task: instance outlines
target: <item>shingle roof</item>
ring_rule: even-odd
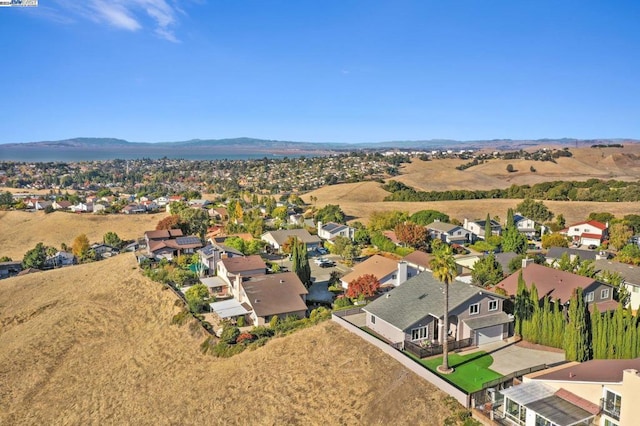
[[[592,250],[585,250],[572,248],[558,247],[550,247],[547,253],[546,258],[551,259],[560,259],[564,253],[567,253],[571,256],[579,256],[581,260],[595,260],[596,258],[597,252]]]
[[[396,260],[390,259],[380,255],[375,255],[354,266],[352,271],[341,278],[342,281],[348,283],[366,274],[372,274],[379,280],[398,270],[398,261]]]
[[[309,293],[295,273],[291,272],[283,273],[257,276],[253,277],[248,281],[243,282],[242,286],[255,313],[260,317],[303,311],[307,309],[306,304],[301,296]]]
[[[347,228],[347,226],[345,225],[332,222],[330,222],[326,224],[323,224],[322,229],[323,230],[330,233],[338,232],[342,230]]]
[[[597,281],[592,278],[584,277],[571,273],[551,268],[533,263],[509,276],[496,285],[496,288],[502,288],[510,295],[514,296],[517,292],[518,277],[521,270],[524,281],[529,289],[534,282],[540,297],[549,296],[554,300],[559,299],[564,303],[570,300],[574,290],[579,287],[585,289]]]
[[[491,326],[509,323],[514,319],[504,312],[496,312],[495,314],[480,316],[482,317],[475,317],[463,320],[466,325],[473,330],[479,330]]]
[[[402,259],[409,263],[421,266],[425,268],[430,269],[430,263],[433,258],[433,255],[424,252],[419,250],[415,250]]]
[[[445,222],[436,221],[431,223],[426,226],[429,229],[433,229],[438,231],[447,233],[454,229],[458,228],[462,228],[458,225],[456,225]]]
[[[423,272],[407,281],[384,296],[377,299],[365,307],[363,309],[391,324],[401,330],[405,329],[428,314],[438,317],[442,317],[444,313],[444,302],[443,298],[444,284],[435,278],[428,272]],[[486,292],[484,289],[454,280],[449,286],[449,310],[451,311],[476,295],[481,291]]]
[[[626,283],[634,285],[640,285],[640,267],[604,259],[597,259],[594,264],[596,272],[603,271],[618,272],[624,279]]]
[[[183,236],[182,230],[178,229],[172,229],[168,230],[162,230],[146,231],[145,234],[149,239],[163,239],[174,238]]]
[[[319,243],[321,242],[320,238],[315,235],[311,235],[306,229],[293,229],[289,230],[282,230],[270,231],[262,235],[271,235],[280,247],[285,243],[290,236],[295,237],[306,244],[313,243]]]
[[[253,255],[245,257],[234,257],[224,258],[220,260],[221,262],[229,273],[238,274],[249,271],[260,269],[266,270],[266,264],[259,255]]]

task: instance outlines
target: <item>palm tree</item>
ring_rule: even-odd
[[[444,283],[444,330],[442,334],[444,335],[443,346],[443,364],[438,366],[438,370],[443,373],[450,373],[454,370],[448,366],[448,344],[449,314],[448,289],[449,285],[457,274],[456,264],[450,246],[443,245],[435,254],[435,256],[430,265],[433,272],[433,276],[440,281]]]

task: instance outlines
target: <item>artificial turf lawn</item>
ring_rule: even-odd
[[[425,360],[418,361],[430,370],[456,385],[469,393],[474,392],[481,389],[483,383],[498,378],[502,377],[502,375],[488,368],[493,362],[493,358],[485,352],[480,351],[465,355],[461,355],[453,353],[449,353],[449,366],[455,369],[452,374],[444,375],[440,375],[437,371],[437,366],[442,365],[442,357]]]

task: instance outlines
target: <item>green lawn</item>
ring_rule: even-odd
[[[454,373],[440,376],[453,383],[462,389],[470,393],[481,389],[483,383],[498,378],[502,377],[502,375],[488,368],[493,362],[493,358],[485,352],[480,351],[466,355],[461,355],[453,353],[449,353],[449,365],[455,369]],[[442,357],[418,361],[430,370],[438,374],[437,370],[437,366],[442,364]]]

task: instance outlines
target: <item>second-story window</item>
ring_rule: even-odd
[[[585,302],[593,302],[594,300],[594,293],[593,291],[591,292],[586,293],[585,298],[584,296]]]
[[[469,313],[470,315],[474,315],[479,313],[479,304],[475,303],[477,304],[474,304],[470,305],[469,309]]]
[[[490,311],[494,311],[498,309],[498,301],[496,300],[490,300],[488,306],[488,310]]]

